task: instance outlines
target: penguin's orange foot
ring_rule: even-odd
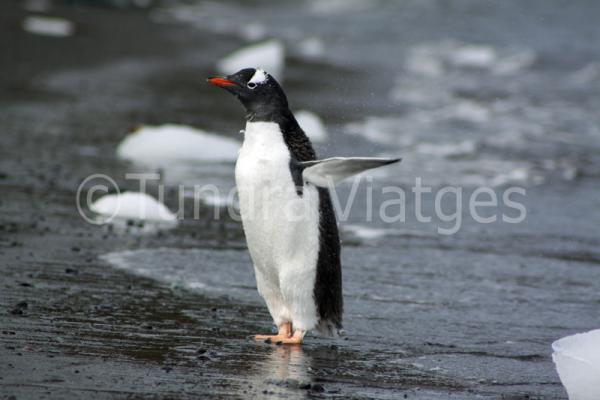
[[[292,328],[291,323],[288,322],[280,324],[278,334],[274,335],[263,335],[259,334],[254,337],[256,341],[269,341],[275,343],[282,341],[291,337],[292,333]]]
[[[284,340],[289,338],[289,336],[277,335],[268,335],[258,334],[253,337],[257,341],[265,341],[271,343],[276,343]]]
[[[303,339],[305,335],[306,331],[300,330],[296,330],[292,336],[283,339],[275,343],[288,344],[298,344],[298,345],[303,343]]]
[[[256,340],[264,340],[269,343],[280,345],[281,344],[302,344],[304,336],[306,332],[301,330],[296,330],[293,335],[289,336],[279,335],[255,335]]]

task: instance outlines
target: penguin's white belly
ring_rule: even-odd
[[[298,195],[290,170],[290,154],[277,124],[264,122],[246,124],[245,138],[236,165],[236,181],[239,195],[241,216],[248,246],[255,268],[258,290],[265,300],[276,324],[290,321],[299,329],[312,329],[318,321],[316,306],[313,295],[319,246],[319,195],[315,187],[304,185],[302,197]]]

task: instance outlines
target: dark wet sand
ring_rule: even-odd
[[[57,8],[55,13],[78,22],[78,35],[65,40],[33,36],[21,31],[18,24],[23,15],[15,1],[0,3],[0,141],[0,398],[32,399],[53,398],[289,398],[301,397],[463,399],[560,399],[566,396],[551,366],[549,352],[503,356],[430,341],[441,333],[421,332],[392,348],[378,342],[378,335],[351,340],[353,345],[311,338],[302,349],[265,345],[248,339],[251,334],[269,329],[269,317],[264,307],[227,301],[171,288],[113,269],[97,257],[115,250],[162,247],[244,248],[241,226],[231,220],[211,221],[209,212],[197,221],[187,221],[172,234],[127,238],[85,223],[75,211],[76,186],[89,174],[99,172],[120,177],[127,167],[114,158],[114,147],[127,128],[141,122],[175,121],[212,128],[215,118],[225,118],[237,105],[214,106],[224,98],[209,91],[202,83],[215,58],[227,51],[218,49],[198,32],[174,26],[153,24],[139,11],[115,12],[104,9]],[[460,357],[453,374],[442,374],[418,365],[420,357]],[[503,373],[496,381],[494,370],[511,369],[511,361],[532,373],[520,380]],[[226,49],[232,46],[225,37],[218,38]],[[231,132],[240,125],[228,117]],[[192,111],[201,107],[208,110],[200,115]],[[546,349],[548,337],[536,346]],[[469,374],[469,367],[479,369],[479,374]]]

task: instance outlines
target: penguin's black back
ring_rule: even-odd
[[[342,328],[343,300],[342,291],[342,274],[340,256],[340,242],[338,228],[329,190],[325,188],[317,188],[319,193],[319,246],[314,293],[318,314],[320,318],[318,328],[323,333],[332,335]],[[300,127],[292,113],[288,110],[269,116],[268,120],[278,124],[283,134],[284,140],[293,158],[299,162],[316,160],[316,154],[308,137]],[[297,186],[303,184],[302,180],[296,181]],[[296,173],[291,170],[292,176]]]

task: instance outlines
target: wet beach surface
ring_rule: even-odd
[[[539,40],[531,64],[507,64],[509,55],[498,55],[495,62],[523,69],[516,75],[461,69],[466,60],[449,61],[447,51],[467,51],[455,43],[429,47],[409,46],[408,56],[430,66],[430,76],[411,76],[410,66],[397,78],[392,62],[360,60],[360,54],[340,52],[322,60],[307,59],[292,50],[284,81],[295,106],[321,112],[334,139],[319,148],[321,154],[401,154],[407,162],[376,180],[375,185],[398,181],[410,194],[410,182],[420,173],[438,184],[466,184],[464,198],[475,189],[471,182],[493,185],[516,184],[526,188],[527,220],[520,224],[479,224],[465,216],[457,235],[441,236],[435,227],[452,225],[435,219],[428,225],[413,220],[414,204],[409,198],[406,223],[390,225],[378,220],[364,222],[365,199],[360,194],[347,222],[342,222],[346,336],[335,341],[310,335],[301,349],[253,342],[250,335],[270,331],[270,318],[255,290],[241,225],[227,216],[214,220],[212,207],[202,207],[198,218],[187,218],[174,230],[143,235],[87,224],[76,211],[77,186],[88,176],[99,172],[113,177],[122,189],[136,190],[139,186],[124,176],[137,168],[117,158],[115,148],[132,125],[173,122],[197,126],[236,138],[243,125],[241,109],[228,96],[205,85],[204,78],[214,73],[214,61],[247,42],[227,26],[213,26],[203,10],[196,17],[207,26],[180,23],[176,7],[164,12],[57,4],[51,13],[76,22],[76,34],[67,38],[51,38],[24,33],[19,23],[27,14],[19,1],[0,4],[0,143],[0,398],[259,398],[566,399],[551,359],[551,342],[565,335],[597,328],[600,320],[600,256],[598,180],[600,170],[597,102],[600,74],[592,68],[596,54],[582,44],[573,45],[571,61],[557,61],[547,42]],[[233,24],[258,11],[228,2],[209,10]],[[424,88],[419,98],[452,92],[451,98],[426,106],[404,97],[415,78]],[[360,20],[360,1],[347,13],[312,7],[322,21]],[[432,154],[428,143],[448,140],[432,133],[439,124],[455,134],[446,154]],[[520,132],[509,145],[475,136],[486,129]],[[289,20],[274,18],[292,5],[273,9],[273,30],[291,43],[295,33],[284,29]],[[177,208],[177,185],[167,177],[167,206]],[[519,27],[497,37],[500,49],[509,49]],[[463,41],[473,41],[467,29],[449,24],[446,28]],[[565,70],[572,71],[564,85],[540,90]],[[422,106],[438,118],[432,121],[410,116]],[[455,95],[467,102],[450,118]],[[476,10],[478,28],[486,23],[484,7]],[[406,133],[398,143],[388,132],[396,128]],[[385,46],[372,45],[372,57],[383,56]],[[433,24],[437,14],[459,12],[441,8],[424,25]],[[325,37],[333,25],[324,23],[317,31]],[[401,39],[409,43],[420,34],[417,29]],[[555,38],[558,48],[570,38],[566,33]],[[566,23],[579,11],[564,9]],[[345,199],[352,189],[347,184],[339,189]],[[433,198],[428,197],[423,209],[433,210]],[[547,21],[554,22],[553,12],[540,13]],[[590,38],[598,37],[598,29],[588,28]],[[210,182],[212,176],[198,176],[197,182]],[[534,29],[529,40],[544,36]],[[515,211],[502,206],[499,211],[511,215]],[[553,113],[547,126],[539,121]],[[391,79],[401,90],[387,86]],[[377,11],[367,13],[376,21]]]

